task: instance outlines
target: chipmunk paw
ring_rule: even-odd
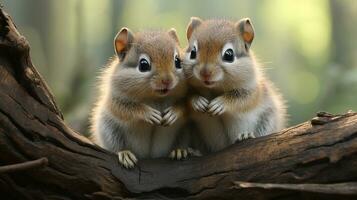
[[[220,97],[218,97],[214,99],[209,103],[208,108],[208,113],[212,115],[213,116],[215,116],[223,114],[225,110],[224,100]]]
[[[209,101],[205,98],[201,96],[200,96],[193,98],[192,102],[192,106],[195,111],[202,112],[206,112],[208,104],[209,104]]]
[[[172,150],[169,156],[169,158],[173,159],[174,160],[182,160],[186,158],[187,158],[188,154],[188,150],[186,149],[182,149],[178,148],[173,150]]]
[[[239,134],[237,139],[236,142],[237,142],[248,139],[256,138],[252,132],[248,132],[250,133],[241,133]]]
[[[128,169],[133,168],[134,168],[135,164],[137,163],[137,159],[136,157],[131,151],[127,150],[122,150],[124,151],[119,151],[118,153],[119,163],[123,166]]]

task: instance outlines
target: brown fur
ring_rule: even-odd
[[[172,69],[169,67],[173,65],[173,58],[174,50],[172,47],[178,46],[175,40],[166,32],[148,31],[150,32],[140,32],[135,35],[134,44],[136,53],[140,53],[149,52],[151,59],[157,67],[157,71],[165,73]],[[179,46],[177,49],[179,54]]]
[[[184,62],[186,75],[188,77],[188,82],[192,89],[190,100],[191,110],[191,116],[196,123],[208,151],[217,151],[243,137],[242,135],[254,133],[256,136],[264,135],[280,129],[285,125],[285,108],[282,100],[280,96],[269,81],[264,75],[250,49],[250,46],[254,38],[254,29],[250,20],[246,18],[236,22],[225,20],[207,20],[203,21],[198,18],[192,18],[187,29],[187,36],[189,41]],[[235,58],[231,61],[224,61],[223,56],[225,49],[232,49]],[[197,50],[196,55],[196,59],[190,57],[190,53],[195,47]],[[260,125],[256,123],[263,118],[271,117],[272,119],[263,120],[266,124]],[[273,115],[268,117],[265,113]]]
[[[224,44],[228,41],[234,41],[237,37],[238,31],[233,22],[224,20],[208,20],[201,23],[193,33],[191,38],[197,39],[201,45],[199,48],[200,53],[199,57],[199,61],[208,63],[215,62]]]
[[[127,167],[134,167],[136,160],[136,155],[140,158],[149,157],[157,157],[168,156],[175,147],[176,138],[184,121],[182,117],[184,114],[184,101],[186,90],[186,85],[182,69],[177,69],[175,65],[175,55],[181,58],[180,49],[174,28],[169,31],[146,31],[133,34],[129,29],[123,28],[118,34],[114,42],[117,58],[113,60],[101,76],[99,97],[92,114],[91,125],[94,139],[98,144],[107,149],[118,153],[120,163]],[[141,59],[145,58],[151,64],[151,70],[147,71],[141,71],[138,67]]]

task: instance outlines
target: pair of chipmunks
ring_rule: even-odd
[[[191,148],[195,149],[204,154],[218,151],[236,142],[246,138],[263,136],[282,129],[285,123],[285,108],[283,100],[271,82],[265,77],[250,48],[254,35],[254,30],[250,19],[242,19],[237,22],[225,20],[202,20],[196,17],[192,17],[187,28],[188,47],[183,52],[179,46],[179,41],[174,28],[168,31],[148,31],[133,33],[127,28],[122,28],[115,38],[114,42],[116,57],[101,75],[99,98],[94,108],[91,120],[92,136],[93,140],[102,147],[118,154],[120,164],[127,168],[133,168],[139,159],[144,158],[170,157],[178,160],[186,158],[191,152]]]

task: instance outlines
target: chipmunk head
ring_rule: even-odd
[[[160,97],[169,95],[176,92],[171,91],[181,87],[184,76],[182,70],[179,44],[175,29],[172,29],[168,31],[153,31],[139,32],[134,34],[127,28],[122,28],[116,36],[114,42],[115,51],[119,59],[119,63],[114,73],[113,80],[114,84],[119,85],[121,90],[128,95],[136,97],[150,97],[155,96]]]
[[[209,20],[203,21],[196,17],[192,17],[187,29],[187,38],[189,42],[189,45],[186,50],[184,58],[185,72],[190,79],[190,83],[196,85],[211,88],[224,88],[230,85],[245,84],[243,83],[254,79],[254,66],[252,57],[249,49],[254,37],[254,30],[250,19],[246,18],[235,22],[224,20]]]

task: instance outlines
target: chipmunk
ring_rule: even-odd
[[[202,20],[196,17],[192,17],[187,28],[187,37],[189,44],[186,50],[184,60],[184,69],[185,73],[188,78],[188,84],[192,87],[194,91],[190,100],[191,105],[194,112],[190,114],[198,127],[207,152],[214,152],[220,150],[229,145],[246,138],[263,136],[279,130],[283,128],[285,124],[285,115],[286,111],[283,99],[272,83],[265,77],[250,48],[254,37],[254,29],[250,19],[246,18],[236,22],[225,20]]]
[[[187,157],[187,150],[179,148],[174,149],[176,139],[184,122],[185,101],[186,85],[180,58],[180,50],[178,38],[175,29],[167,31],[147,31],[134,33],[124,26],[116,36],[114,42],[116,57],[109,65],[101,76],[100,93],[91,117],[91,127],[93,140],[102,147],[118,154],[120,164],[127,168],[133,168],[137,162],[138,158],[153,158],[167,156],[172,158],[181,159]]]

